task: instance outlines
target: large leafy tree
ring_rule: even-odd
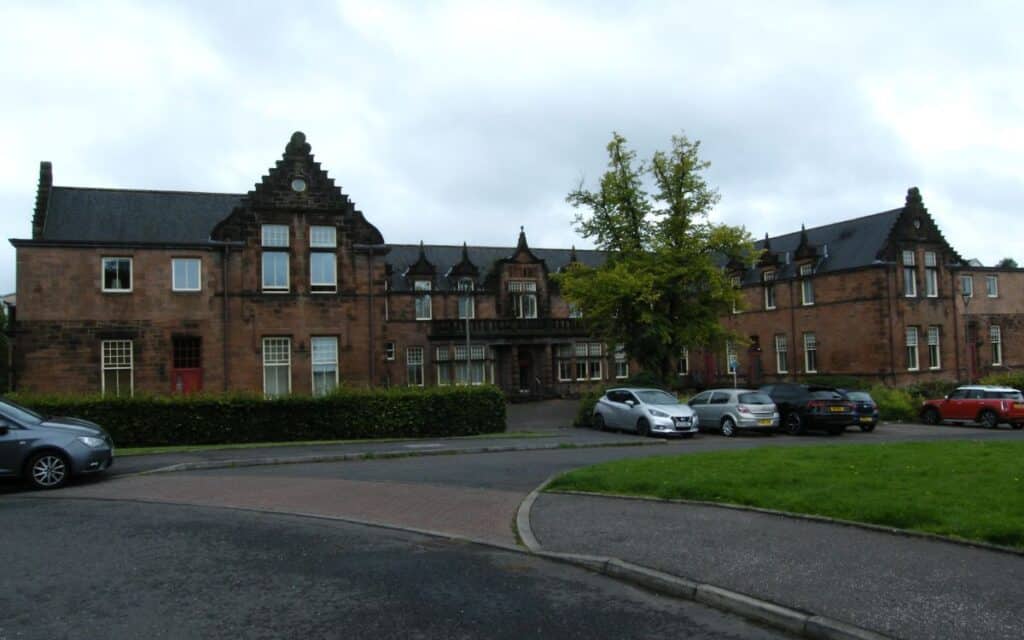
[[[649,162],[641,161],[617,132],[607,146],[609,165],[595,191],[587,190],[582,182],[566,198],[577,210],[577,230],[608,255],[604,265],[594,268],[575,263],[557,278],[564,296],[579,307],[590,331],[609,344],[620,344],[644,369],[667,379],[682,347],[717,346],[732,337],[718,320],[741,302],[724,265],[731,260],[750,265],[754,254],[752,239],[745,229],[711,222],[709,214],[720,196],[704,179],[703,173],[710,165],[699,157],[700,141],[691,142],[685,135],[673,136],[671,150],[656,152]]]

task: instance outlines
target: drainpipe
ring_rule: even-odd
[[[959,326],[959,317],[960,313],[956,303],[958,298],[955,287],[957,276],[956,272],[950,271],[950,276],[951,284],[950,288],[953,313],[954,343],[955,348],[954,352],[956,372],[956,381],[961,380],[961,372],[960,345],[958,328]]]
[[[386,254],[388,250],[387,246],[383,244],[353,244],[353,250],[367,252],[368,276],[368,363],[369,386],[375,386],[375,366],[376,362],[375,355],[376,351],[375,342],[375,324],[377,319],[374,313],[374,301],[373,256],[377,253]]]
[[[231,247],[243,247],[245,243],[230,241],[221,241],[209,240],[211,244],[222,247],[222,337],[221,341],[222,349],[222,388],[225,392],[230,390],[229,355],[228,339],[229,331],[229,314],[228,287],[229,279],[228,275],[229,253]]]
[[[894,343],[895,339],[894,330],[894,315],[892,291],[892,281],[900,271],[892,266],[895,263],[890,263],[886,270],[886,296],[889,336],[890,382],[895,383],[895,350]]]

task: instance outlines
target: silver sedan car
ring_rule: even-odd
[[[698,431],[698,417],[690,407],[681,403],[675,395],[659,389],[637,388],[618,388],[609,390],[596,403],[593,415],[593,426],[598,429],[616,429],[634,431],[641,435],[678,435],[688,438]]]
[[[768,395],[758,391],[746,389],[715,389],[705,391],[691,398],[687,404],[697,412],[703,430],[720,430],[723,435],[731,437],[741,431],[758,431],[773,432],[778,428],[780,416],[776,406]]]

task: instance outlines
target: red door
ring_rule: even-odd
[[[203,382],[201,363],[201,338],[194,336],[175,336],[172,340],[171,392],[175,394],[188,394],[197,392],[202,390]]]

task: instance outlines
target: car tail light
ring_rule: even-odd
[[[738,406],[737,404],[737,409],[738,413],[745,414],[752,414],[752,412],[750,408],[745,405],[739,404]]]
[[[811,400],[807,405],[808,410],[813,411],[823,411],[826,405],[825,401],[821,400]]]

